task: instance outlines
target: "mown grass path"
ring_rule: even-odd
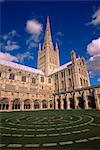
[[[64,110],[45,110],[43,111],[38,111],[18,112],[6,112],[0,113],[0,149],[11,150],[15,149],[24,150],[45,149],[49,150],[50,149],[80,150],[84,149],[85,150],[100,150],[100,111],[96,110],[68,110],[70,111]]]

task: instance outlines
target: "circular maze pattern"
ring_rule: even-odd
[[[27,150],[32,149],[72,149],[70,150],[79,149],[88,149],[99,150],[100,142],[100,111],[92,110],[73,110],[71,111],[44,111],[24,112],[12,112],[8,113],[6,112],[0,113],[1,120],[0,121],[0,149],[4,149],[8,150],[15,149]]]

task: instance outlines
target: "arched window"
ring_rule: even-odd
[[[36,100],[34,102],[34,109],[38,109],[39,107],[39,102],[40,101]]]
[[[55,90],[57,90],[57,84],[55,82]]]
[[[22,76],[22,81],[25,82],[26,82],[26,76]]]
[[[63,72],[61,72],[61,76],[63,77]]]
[[[88,86],[88,81],[86,79],[86,86]]]
[[[30,109],[30,100],[28,99],[24,101],[24,109]]]
[[[69,79],[69,88],[73,87],[72,86],[72,82],[70,78]]]
[[[36,79],[34,78],[32,78],[32,83],[35,84],[36,83]]]
[[[80,83],[82,87],[82,78],[80,78]]]
[[[41,82],[44,82],[44,77],[41,77]]]
[[[51,78],[49,78],[48,81],[48,83],[51,83]]]
[[[9,102],[7,98],[3,98],[0,102],[0,110],[8,110],[9,108]]]
[[[68,75],[70,75],[70,69],[68,69]]]
[[[85,79],[83,79],[84,87],[85,85]]]
[[[64,81],[62,81],[62,89],[64,89]]]
[[[20,100],[19,99],[15,99],[13,102],[12,110],[13,109],[20,109]]]
[[[9,76],[9,79],[14,80],[15,78],[15,76],[12,72]]]
[[[42,102],[42,108],[47,108],[47,102],[48,101],[44,100]]]

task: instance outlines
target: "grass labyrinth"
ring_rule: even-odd
[[[100,148],[100,111],[96,110],[68,110],[70,111],[64,110],[46,110],[42,111],[38,111],[18,112],[6,112],[0,113],[0,119],[1,117],[0,124],[0,149],[12,150],[13,149],[27,150],[40,149],[52,149],[83,150],[81,149],[90,150],[99,150]]]

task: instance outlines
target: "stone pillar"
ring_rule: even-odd
[[[48,102],[48,109],[50,109],[50,99]]]
[[[78,105],[79,101],[77,95],[75,93],[74,97],[75,105],[75,109],[78,109],[79,106]]]
[[[31,105],[30,103],[31,107],[31,110],[34,110],[34,102],[35,101],[31,100]]]
[[[68,84],[67,77],[67,73],[65,68],[65,89],[67,90],[68,89],[67,84],[68,86],[67,82]]]
[[[53,95],[52,100],[52,108],[55,109],[55,95]]]
[[[42,101],[39,102],[40,108],[41,110],[42,108]]]
[[[67,109],[69,110],[70,108],[70,101],[68,95],[66,95]]]
[[[64,105],[63,96],[63,95],[60,96],[61,108],[62,109],[64,109]]]
[[[23,111],[24,109],[24,101],[22,100],[20,104],[20,110]]]
[[[96,95],[96,109],[100,109],[100,100],[99,95]]]
[[[100,98],[95,88],[94,96],[95,96],[96,108],[96,109],[100,109]]]
[[[60,79],[61,81],[60,74],[59,72],[58,74],[58,81],[59,87],[59,91],[60,93],[61,86]]]
[[[89,109],[88,100],[87,96],[85,91],[84,90],[83,99],[85,103],[85,109]]]
[[[55,99],[55,109],[58,109],[58,96],[56,94]]]
[[[12,111],[12,101],[10,99],[9,104],[9,109],[7,110]]]

